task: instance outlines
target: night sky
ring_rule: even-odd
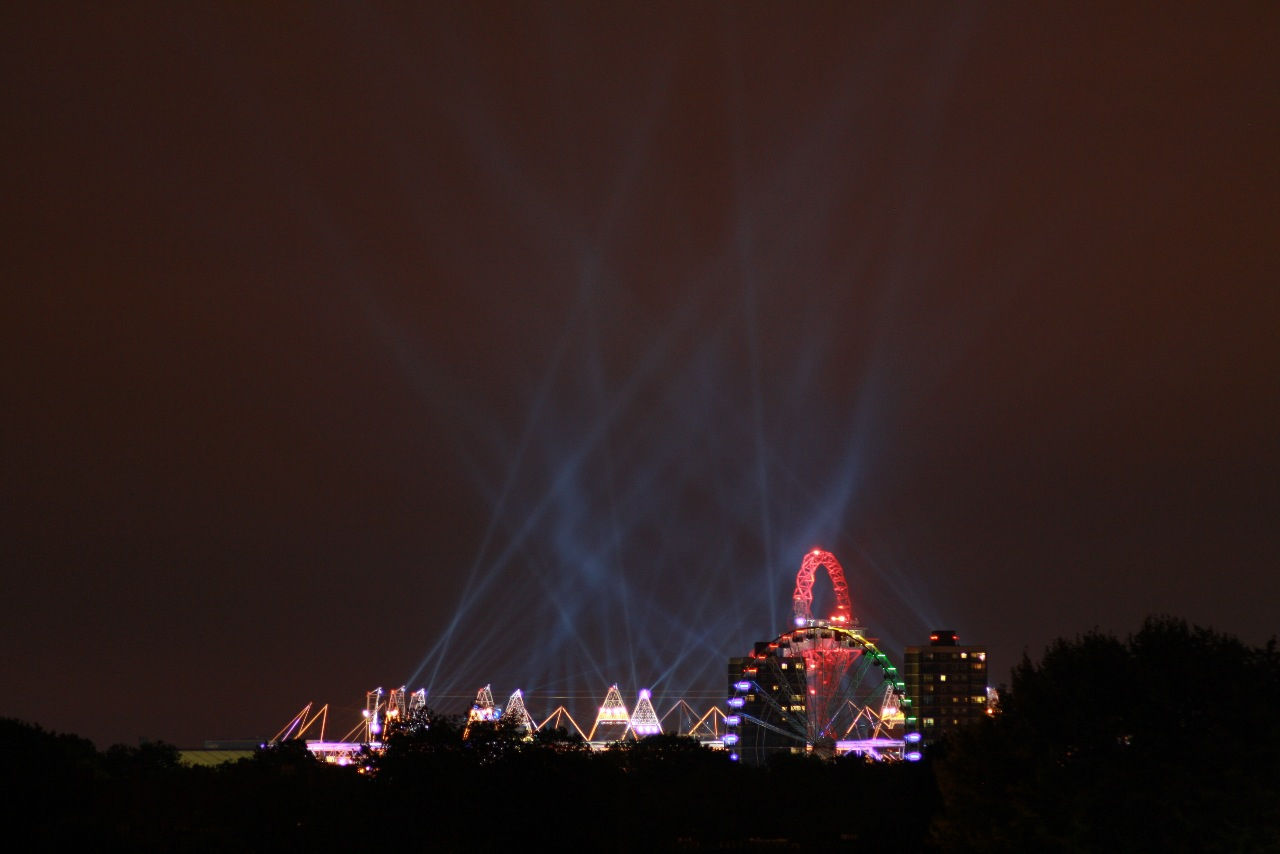
[[[519,686],[538,719],[566,701],[587,719],[610,683],[703,707],[724,694],[726,659],[786,629],[796,571],[806,549],[822,545],[844,562],[857,614],[894,660],[937,627],[991,647],[994,680],[1053,638],[1099,628],[1125,635],[1149,613],[1171,613],[1262,644],[1280,623],[1280,4],[811,4],[741,2],[652,4],[7,4],[0,14],[3,178],[0,328],[0,549],[5,593],[0,712],[108,743],[269,736],[307,702],[331,703],[330,736],[354,726],[368,688],[427,687],[432,705],[459,712],[486,682],[500,701]],[[1212,690],[1212,673],[1189,674],[1191,690]]]

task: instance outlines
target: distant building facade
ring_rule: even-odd
[[[988,671],[987,650],[985,646],[960,645],[956,631],[939,630],[931,633],[928,646],[907,646],[904,655],[904,678],[907,694],[913,701],[919,729],[925,744],[932,743],[950,732],[981,719],[988,714]]]
[[[734,732],[734,743],[726,744],[748,764],[762,764],[774,753],[805,753],[806,743],[793,732],[796,722],[805,720],[806,675],[802,660],[783,659],[777,655],[776,644],[759,642],[754,645],[754,656],[729,658],[728,676],[729,714]],[[741,683],[751,685],[748,694],[735,689]],[[758,671],[765,666],[769,678],[762,678]]]

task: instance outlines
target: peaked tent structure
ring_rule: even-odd
[[[719,740],[727,729],[728,721],[724,712],[717,706],[713,705],[689,730],[687,734],[705,741]]]
[[[622,701],[616,682],[609,689],[596,717],[595,721],[587,738],[588,742],[599,743],[619,741],[625,737],[630,727],[630,713]]]
[[[635,710],[630,719],[629,731],[638,738],[662,733],[662,727],[650,698],[650,692],[647,688],[640,691]]]
[[[527,735],[532,735],[536,728],[532,719],[525,706],[521,689],[516,689],[509,698],[506,708],[499,719],[502,723],[514,725],[520,729]]]
[[[560,705],[540,724],[535,728],[539,731],[549,728],[551,730],[562,729],[568,732],[576,732],[584,741],[588,740],[586,735],[568,711],[564,705]]]
[[[468,715],[467,723],[462,737],[467,738],[472,725],[477,722],[492,722],[498,718],[499,711],[495,706],[490,685],[486,684],[479,692]]]
[[[683,699],[678,699],[659,719],[661,724],[666,731],[676,732],[680,734],[693,734],[689,731],[701,720],[701,716]]]

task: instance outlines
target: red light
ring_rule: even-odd
[[[817,568],[825,568],[830,579],[837,601],[836,613],[844,616],[844,620],[848,620],[853,609],[843,569],[834,555],[829,552],[816,548],[805,556],[797,575],[795,591],[793,595],[793,609],[797,624],[802,624],[812,620],[813,583]]]

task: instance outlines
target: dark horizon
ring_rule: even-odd
[[[611,682],[664,695],[723,690],[726,659],[785,629],[796,571],[808,548],[829,548],[846,567],[855,613],[893,658],[940,627],[989,647],[997,684],[1025,652],[1096,627],[1125,636],[1149,614],[1169,614],[1261,644],[1280,630],[1280,338],[1278,331],[1280,8],[1268,2],[1198,8],[743,3],[627,7],[516,3],[374,7],[18,4],[1,12],[6,117],[0,446],[6,666],[0,713],[110,744],[146,737],[180,744],[273,732],[309,700],[358,710],[365,690],[403,684],[463,698],[490,682],[496,693],[601,695]]]

